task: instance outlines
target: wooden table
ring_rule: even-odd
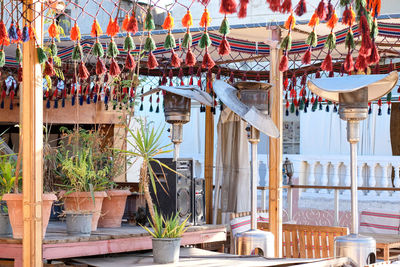
[[[382,249],[383,251],[383,257],[379,255],[378,259],[382,259],[385,261],[387,261],[391,259],[397,259],[400,253],[400,251],[398,250],[396,254],[395,255],[393,249],[397,249],[400,249],[400,235],[383,234],[363,233],[359,233],[362,235],[369,236],[373,237],[376,241],[376,248],[378,249]]]
[[[108,254],[152,249],[151,239],[150,235],[143,229],[137,226],[124,226],[120,228],[100,228],[92,233],[90,237],[82,237],[70,236],[66,234],[65,224],[58,222],[50,222],[43,244],[43,258],[46,260]],[[180,244],[186,245],[215,242],[226,240],[226,227],[223,225],[204,225],[202,226],[191,226],[183,236]],[[9,259],[14,259],[14,266],[18,267],[22,265],[22,240],[8,237],[0,237],[0,258]]]

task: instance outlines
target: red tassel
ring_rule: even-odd
[[[280,64],[279,65],[279,70],[282,72],[284,72],[288,70],[288,57],[285,55],[284,55],[281,60]]]
[[[237,4],[235,0],[221,0],[220,13],[223,14],[231,14],[235,13],[237,8]]]
[[[218,51],[219,55],[223,56],[228,55],[230,54],[231,50],[229,42],[227,41],[225,36],[224,36],[218,48]]]
[[[90,74],[86,67],[84,62],[81,62],[79,66],[78,73],[78,75],[81,80],[87,80],[89,78]]]
[[[107,70],[105,65],[101,58],[98,58],[96,65],[96,75],[100,75],[104,74]]]
[[[148,69],[153,69],[157,67],[158,67],[158,63],[156,59],[156,58],[152,52],[150,52],[148,58],[147,65]]]
[[[2,42],[5,41],[7,38],[8,40],[8,35],[6,27],[3,21],[0,21],[0,43],[4,43]]]
[[[269,3],[269,6],[272,11],[275,12],[279,11],[280,7],[280,0],[267,0],[267,3]]]
[[[20,64],[18,68],[17,76],[17,80],[20,84],[23,80],[23,70],[21,64]],[[1,76],[1,72],[0,74]]]
[[[121,72],[119,65],[117,63],[114,58],[111,58],[111,61],[109,69],[109,74],[112,76],[116,76],[120,74]]]
[[[344,64],[344,70],[348,73],[352,72],[354,69],[354,63],[353,58],[350,52],[349,52],[346,57]]]
[[[360,54],[359,54],[356,61],[355,66],[355,67],[357,70],[361,70],[362,71],[366,69],[368,65],[367,66],[367,61],[364,55]]]
[[[307,79],[307,73],[304,73],[301,79],[301,83],[299,83],[303,86],[306,85]]]
[[[132,54],[130,53],[128,53],[125,61],[125,65],[124,67],[129,70],[130,70],[130,71],[134,69],[136,65],[136,63]]]
[[[232,70],[230,73],[229,82],[232,84],[234,81],[234,74]]]
[[[367,61],[369,65],[375,64],[379,62],[380,58],[379,51],[378,53],[377,47],[375,43],[374,42],[371,50],[371,53],[367,60]]]
[[[181,60],[175,52],[172,52],[171,61],[171,66],[177,68],[179,68],[181,65],[182,60]]]
[[[332,71],[333,69],[332,62],[332,58],[330,54],[328,53],[326,57],[321,65],[321,69],[325,71]]]
[[[334,11],[335,11],[333,6],[331,2],[331,0],[328,0],[327,9],[326,7],[327,12],[326,16],[326,20],[330,20],[332,15],[333,15]]]
[[[301,16],[305,13],[307,12],[306,1],[304,0],[300,0],[298,4],[296,9],[295,10],[296,15],[300,17]]]
[[[321,0],[317,7],[316,12],[320,20],[325,20],[327,14],[326,13],[325,3],[324,0]]]
[[[206,52],[203,58],[202,64],[202,68],[206,68],[210,70],[211,69],[215,66],[215,63],[208,52]]]
[[[188,49],[185,60],[185,64],[190,67],[193,67],[196,63],[196,59],[193,53],[190,49]]]
[[[138,31],[138,26],[137,19],[135,17],[135,13],[133,12],[131,17],[130,18],[129,22],[126,27],[128,32],[132,33],[133,34],[137,33]]]
[[[309,48],[303,56],[302,61],[303,64],[309,65],[311,62],[311,49]]]
[[[280,8],[280,12],[283,13],[290,13],[292,10],[292,1],[290,0],[284,0]]]
[[[343,13],[342,20],[342,24],[349,26],[352,26],[355,21],[355,13],[353,11],[351,6],[350,5],[350,9],[346,7],[345,11]]]
[[[240,6],[238,14],[239,19],[240,18],[245,18],[247,15],[247,8],[249,1],[250,0],[240,0]]]
[[[53,66],[53,62],[52,58],[49,58],[45,63],[45,67],[43,73],[45,75],[47,75],[51,77],[55,75],[56,74]]]
[[[360,19],[360,25],[362,37],[361,47],[360,48],[359,53],[366,57],[370,55],[371,53],[372,45],[372,41],[370,35],[370,31],[368,23],[366,18],[364,14]]]

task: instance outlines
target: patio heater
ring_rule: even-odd
[[[164,113],[166,122],[171,124],[171,140],[174,145],[174,154],[173,158],[175,162],[179,156],[179,147],[183,140],[183,125],[190,121],[191,99],[195,100],[205,105],[211,106],[213,105],[213,101],[210,95],[203,91],[197,86],[181,86],[177,87],[165,86],[160,86],[143,94],[145,96],[158,92],[162,89],[165,93],[163,99]]]
[[[358,234],[358,213],[357,190],[357,144],[360,138],[359,127],[359,122],[367,118],[368,114],[368,102],[378,99],[387,94],[396,84],[398,80],[398,73],[395,71],[388,74],[382,75],[353,75],[345,77],[341,77],[314,79],[308,82],[308,86],[311,91],[322,98],[339,103],[339,114],[341,119],[347,121],[347,139],[350,144],[350,162],[351,184],[351,203],[352,221],[351,234],[335,238],[335,257],[345,256],[350,258],[360,266],[363,266],[375,262],[376,242],[372,237],[363,236]]]
[[[215,80],[213,87],[215,92],[222,102],[235,113],[249,124],[247,128],[248,134],[248,140],[251,145],[251,225],[250,230],[238,234],[234,237],[235,243],[235,253],[241,255],[262,255],[268,257],[274,257],[274,237],[271,232],[263,231],[257,229],[257,177],[258,173],[257,168],[257,145],[260,140],[260,131],[271,137],[279,138],[279,131],[269,116],[269,102],[268,95],[271,85],[266,83],[258,82],[239,82],[232,86],[220,80]]]

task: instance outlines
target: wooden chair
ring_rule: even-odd
[[[283,242],[282,246],[283,256],[287,258],[326,258],[334,256],[334,237],[339,236],[348,235],[348,229],[344,227],[317,226],[289,224],[283,224]],[[269,223],[259,223],[258,226],[260,229],[269,230]]]

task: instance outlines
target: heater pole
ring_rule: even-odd
[[[359,140],[359,121],[353,120],[347,120],[347,134],[348,140],[350,144],[350,158],[351,190],[351,201],[352,221],[351,234],[358,234],[358,211],[357,178],[357,144]]]
[[[249,141],[251,144],[251,230],[253,230],[257,229],[257,181],[258,183],[257,174],[258,174],[257,169],[257,144],[259,141],[259,135],[258,130],[254,129],[254,127],[251,127],[249,134],[250,136]]]

